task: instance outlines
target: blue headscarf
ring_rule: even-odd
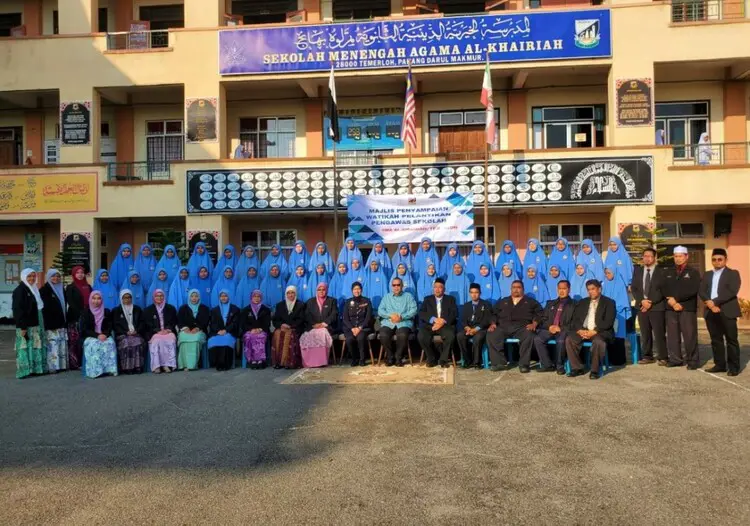
[[[556,242],[555,246],[551,248],[551,253],[548,260],[548,270],[553,265],[557,266],[561,273],[567,276],[574,272],[575,263],[573,254],[567,239],[561,237]],[[565,244],[565,248],[561,252],[556,245],[561,241]]]
[[[591,239],[584,239],[581,244],[581,247],[577,255],[575,264],[583,264],[587,269],[591,271],[596,279],[603,281],[604,279],[604,265],[600,254]],[[591,253],[587,255],[582,249],[586,246],[591,247]]]
[[[417,300],[420,304],[427,295],[432,295],[434,282],[440,276],[436,270],[436,265],[433,263],[429,263],[426,267],[425,271],[421,274],[417,283]],[[431,275],[428,273],[431,268],[435,272]]]
[[[622,246],[622,242],[618,236],[614,236],[610,238],[609,242],[617,245],[617,250],[613,251],[609,248],[604,264],[605,268],[610,268],[615,269],[617,273],[621,275],[627,287],[629,286],[632,280],[633,272],[633,266],[631,258],[626,249]]]
[[[455,297],[458,306],[465,304],[468,300],[468,290],[470,283],[466,272],[463,263],[460,262],[453,264],[461,266],[461,272],[457,276],[452,268],[451,271],[446,280],[445,293]]]
[[[570,297],[577,301],[588,296],[586,288],[586,282],[591,279],[596,279],[592,272],[586,268],[585,263],[578,263],[575,267],[581,266],[585,269],[583,275],[579,276],[576,270],[573,275],[569,280],[571,284],[570,291]]]
[[[343,305],[344,301],[348,298],[351,292],[351,289],[346,290],[346,280],[349,270],[346,263],[343,260],[336,263],[336,270],[333,277],[330,281],[328,295],[336,299],[339,310]],[[340,268],[343,264],[344,272],[342,273]]]
[[[213,271],[212,278],[215,284],[219,280],[221,275],[223,275],[225,267],[228,266],[234,271],[237,264],[238,259],[235,248],[231,244],[227,244],[221,254]],[[231,253],[229,257],[224,254],[225,250]]]
[[[328,284],[330,280],[325,264],[321,262],[315,267],[308,277],[307,286],[308,284],[308,297],[304,300],[306,301],[315,296],[315,293],[319,284],[324,283]],[[323,267],[323,273],[319,275],[318,271],[319,267]]]
[[[197,276],[200,268],[205,267],[209,272],[209,278],[210,280],[214,270],[214,265],[205,242],[197,242],[189,259],[187,266],[192,277]],[[198,254],[198,247],[202,247],[204,251],[203,255]],[[202,298],[207,296],[201,294]]]
[[[532,264],[525,268],[523,282],[525,295],[534,299],[544,307],[549,299],[547,288],[545,283],[538,271],[535,265]],[[532,270],[536,273],[534,278],[530,278],[527,271]]]
[[[133,304],[142,308],[146,308],[146,292],[143,286],[140,274],[135,270],[131,270],[126,278],[121,285],[120,289],[130,289],[133,300]],[[136,283],[132,283],[130,279],[134,276],[138,276]],[[111,273],[110,278],[111,280]]]
[[[350,265],[343,284],[344,290],[348,294],[347,298],[351,296],[351,288],[353,283],[357,282],[364,286],[365,281],[366,277],[366,270],[362,267],[361,260],[355,257],[352,261],[352,265]],[[356,259],[360,264],[358,269],[353,269],[353,263]]]
[[[286,286],[294,286],[301,301],[307,301],[308,297],[308,280],[309,276],[306,269],[302,264],[298,264],[294,271],[290,276]],[[302,276],[298,276],[297,272],[300,268],[304,271]]]
[[[147,298],[149,299],[153,298],[154,292],[159,289],[163,291],[165,297],[165,301],[168,301],[170,285],[174,280],[170,280],[168,276],[167,276],[162,280],[159,279],[159,275],[163,270],[166,274],[166,270],[160,269],[155,272],[155,275],[150,286],[147,290]],[[175,280],[179,280],[179,276],[175,276]]]
[[[200,278],[200,272],[201,268],[205,268],[208,272],[209,268],[202,266],[198,268],[198,273],[194,275],[191,272],[191,283],[193,287],[199,291],[201,298],[201,303],[209,307],[211,306],[211,292],[213,286],[210,271],[205,279]]]
[[[353,250],[348,249],[347,244],[350,242],[355,243],[354,237],[346,237],[344,244],[339,253],[336,263],[345,262],[348,268],[350,268],[352,259],[357,259],[362,261],[363,259],[360,249],[355,244]]]
[[[439,270],[439,276],[445,280],[452,271],[453,265],[455,263],[464,263],[463,259],[461,256],[459,248],[457,243],[450,243],[447,247],[440,261]],[[450,253],[451,250],[455,250],[455,255],[451,256]]]
[[[399,264],[404,264],[409,272],[413,272],[414,268],[414,260],[412,255],[408,244],[403,242],[399,244],[397,249],[392,258],[392,270],[394,275]],[[402,247],[406,247],[408,252],[404,257],[399,253]]]
[[[389,288],[388,278],[385,274],[382,267],[377,259],[373,259],[378,265],[377,270],[373,271],[371,268],[370,264],[368,264],[363,291],[363,296],[369,298],[372,303],[374,310],[377,310],[383,297],[389,293]]]
[[[480,266],[479,274],[473,282],[481,286],[481,299],[494,303],[502,297],[499,283],[494,273],[489,265],[482,263]],[[488,271],[487,276],[482,276],[481,269],[485,267]]]
[[[334,263],[329,251],[327,244],[323,242],[318,242],[315,246],[307,267],[308,273],[312,276],[315,272],[316,267],[320,264],[324,264],[327,276],[331,276],[335,269]],[[324,252],[322,255],[318,253],[318,248],[322,246],[324,248]],[[317,283],[310,293],[313,295],[317,286]]]
[[[612,267],[605,267],[605,278],[602,287],[602,295],[606,296],[614,301],[616,305],[616,312],[617,328],[615,334],[615,338],[625,338],[626,334],[626,322],[632,315],[632,311],[626,284],[624,278]],[[614,275],[612,281],[606,277],[607,269]]]
[[[479,273],[479,268],[481,264],[487,264],[491,271],[494,273],[494,266],[492,262],[492,259],[488,251],[484,242],[477,240],[472,245],[471,250],[468,256],[466,266],[466,272],[470,281],[475,281]],[[481,253],[477,255],[474,251],[477,246],[481,247]]]
[[[167,302],[178,310],[182,305],[189,304],[189,298],[190,292],[194,287],[191,279],[189,267],[185,266],[181,266],[177,275],[169,287],[169,292]],[[181,276],[183,269],[187,274],[187,278],[183,279]]]
[[[307,270],[310,258],[310,255],[306,246],[305,242],[301,240],[297,240],[288,260],[288,268],[290,272],[296,269],[300,264]],[[296,252],[298,247],[302,249],[301,253]]]
[[[500,297],[505,298],[511,296],[511,287],[513,282],[519,279],[514,267],[514,263],[511,259],[503,264],[500,270],[500,278],[499,276],[498,281],[500,292]],[[505,268],[509,269],[511,275],[507,276],[504,273]]]
[[[99,269],[97,272],[92,288],[94,290],[98,290],[101,294],[104,307],[111,310],[120,305],[118,290],[118,288],[112,280],[111,275],[106,269]],[[104,284],[101,280],[102,275],[106,273],[110,279]]]
[[[395,269],[391,280],[396,277],[401,279],[403,283],[402,292],[408,292],[415,298],[417,297],[416,284],[412,273],[408,271],[404,263],[400,263]]]
[[[273,310],[276,306],[284,297],[284,281],[280,272],[278,277],[273,277],[270,273],[271,268],[276,267],[281,270],[280,264],[272,264],[269,268],[269,273],[264,276],[260,288],[263,295],[263,304]]]
[[[167,245],[164,249],[162,256],[156,266],[154,276],[156,276],[161,268],[167,272],[169,283],[174,280],[181,265],[181,263],[177,255],[177,251],[174,245]],[[167,254],[169,250],[173,250],[173,256],[170,258]]]
[[[373,260],[377,260],[379,264],[379,268],[388,278],[392,273],[392,262],[385,246],[382,242],[379,241],[374,243],[371,251],[365,264],[366,270],[370,272],[370,264]],[[381,252],[377,252],[377,247],[381,248]]]
[[[234,268],[235,268],[235,281],[238,282],[247,275],[247,272],[250,267],[254,267],[257,270],[260,266],[260,262],[255,248],[251,245],[246,245],[243,249]],[[252,250],[252,256],[248,257],[245,252],[249,250]]]
[[[188,300],[186,303],[192,312],[194,317],[198,315],[200,304],[201,306],[201,295],[199,289],[190,289],[188,292]],[[198,295],[198,303],[194,304],[190,302],[190,297],[194,293]]]
[[[157,262],[153,253],[153,249],[150,244],[146,243],[147,244],[142,244],[135,260],[135,268],[140,274],[145,287],[149,287],[153,278]],[[143,250],[147,248],[151,251],[148,257],[143,256]],[[119,283],[117,280],[115,283]]]
[[[121,283],[129,278],[129,272],[135,269],[135,263],[131,245],[127,243],[123,243],[119,247],[116,258],[111,264],[109,272],[110,280],[115,284]],[[122,252],[126,249],[131,250],[131,254],[126,258],[122,256]]]
[[[557,264],[551,264],[549,269],[547,278],[546,283],[548,294],[549,300],[554,300],[558,298],[557,288],[559,281],[567,279],[567,274],[561,271]],[[550,274],[553,268],[555,268],[560,272],[558,277],[554,277]]]
[[[234,281],[233,267],[229,265],[225,265],[224,269],[216,281],[212,289],[211,296],[211,307],[216,307],[219,303],[219,295],[220,291],[228,291],[230,294],[230,298],[235,297],[236,293],[236,285]],[[228,279],[225,275],[226,270],[230,270],[232,273],[232,277]]]
[[[245,272],[245,274],[240,279],[235,292],[235,304],[240,308],[246,307],[250,304],[252,291],[260,289],[261,280],[257,272],[257,268],[252,264]],[[256,275],[252,278],[247,274],[251,268],[256,270]]]
[[[261,266],[260,273],[263,279],[268,276],[271,266],[276,265],[278,266],[280,273],[279,277],[284,281],[288,278],[289,272],[290,270],[280,245],[276,244],[273,244],[270,251],[263,261]],[[278,250],[278,254],[274,256],[272,252],[274,248]],[[264,299],[267,299],[264,293]]]
[[[232,295],[230,290],[226,289],[222,289],[217,292],[217,306],[219,307],[220,313],[225,324],[227,323],[228,317],[230,311],[232,299]],[[220,294],[226,294],[228,298],[226,303],[221,302],[219,298]]]
[[[531,265],[535,266],[539,275],[546,276],[547,272],[547,258],[537,238],[529,238],[527,245],[527,250],[524,256],[523,263],[524,277],[525,275],[525,270]],[[536,250],[532,251],[529,247],[533,242],[536,246]],[[516,269],[520,272],[522,270]]]
[[[440,268],[440,260],[433,242],[429,237],[422,237],[420,244],[414,259],[414,265],[415,269],[413,273],[416,280],[418,281],[422,274],[424,274],[428,265],[434,263],[436,270]],[[422,244],[426,242],[431,246],[428,250],[424,251]]]
[[[522,263],[517,251],[515,244],[510,240],[505,240],[502,244],[500,251],[496,259],[496,268],[498,272],[506,262],[511,261],[516,273],[522,271]],[[510,250],[509,254],[505,252],[507,246]]]

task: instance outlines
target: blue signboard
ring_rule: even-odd
[[[341,130],[341,139],[337,146],[337,150],[392,150],[405,148],[401,136],[402,115],[393,114],[389,115],[377,115],[339,116],[339,126]],[[333,148],[333,143],[327,133],[325,139],[325,148],[330,152]],[[324,117],[324,130],[329,129],[329,118]]]
[[[414,66],[440,66],[483,63],[488,53],[491,62],[600,58],[611,56],[611,26],[610,11],[606,9],[467,16],[440,18],[422,18],[352,23],[309,25],[222,30],[219,34],[219,67],[221,75],[252,74],[329,70],[332,63],[336,69],[353,70],[405,67],[409,61]]]

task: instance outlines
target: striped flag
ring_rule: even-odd
[[[412,149],[416,149],[417,145],[416,134],[416,111],[415,96],[410,65],[409,65],[407,77],[407,83],[405,99],[405,104],[402,125],[401,138],[405,143],[410,145]]]
[[[487,56],[486,64],[480,101],[486,107],[486,143],[490,145],[494,145],[496,140],[496,125],[493,98],[493,92],[489,60],[489,56]]]

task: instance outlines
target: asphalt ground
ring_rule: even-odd
[[[11,332],[0,333],[0,524],[303,524],[307,525],[422,524],[750,524],[750,368],[737,377],[653,366],[617,368],[599,381],[538,373],[458,371],[455,385],[282,385],[289,372],[236,370],[223,373],[211,371],[86,379],[77,372],[15,380]],[[743,364],[750,358],[750,335],[742,333]],[[700,352],[705,360],[710,356],[704,332]]]

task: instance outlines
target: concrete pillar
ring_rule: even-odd
[[[226,9],[226,5],[224,0],[184,0],[184,19],[186,28],[211,27],[216,27],[224,25],[224,16]]]
[[[317,22],[321,20],[321,0],[303,0],[303,8],[307,14],[307,21],[312,22]]]
[[[100,159],[100,137],[101,105],[99,92],[95,89],[83,86],[71,86],[67,88],[61,88],[59,92],[60,102],[77,102],[81,103],[88,102],[91,104],[90,109],[90,135],[91,139],[89,145],[64,145],[61,140],[60,157],[60,164],[70,163],[83,164],[98,163]],[[62,133],[62,123],[60,123],[61,127],[61,135]]]
[[[23,25],[26,27],[26,36],[39,36],[43,34],[43,13],[42,0],[24,0],[23,11]]]
[[[214,77],[198,77],[193,78],[184,84],[184,99],[217,97],[217,140],[191,144],[185,142],[185,160],[219,159],[229,157],[226,126],[226,99],[224,86]],[[185,126],[186,132],[188,123],[186,114]]]
[[[527,94],[525,90],[513,90],[508,93],[508,149],[515,150],[524,150],[528,148],[528,132],[527,117],[528,113],[527,106]]]
[[[305,100],[305,116],[307,153],[306,154],[307,157],[320,157],[324,156],[323,115],[323,104],[321,100]]]
[[[58,8],[59,34],[63,35],[68,34],[88,34],[98,32],[98,10],[99,4],[98,0],[58,0]]]
[[[732,226],[732,231],[727,238],[728,265],[732,268],[738,270],[743,277],[748,276],[750,272],[750,214],[740,210],[732,210],[733,217]],[[746,299],[750,293],[750,284],[746,278],[742,283],[739,296]]]
[[[747,111],[746,102],[746,83],[741,81],[725,81],[723,97],[724,103],[724,140],[725,144],[722,160],[728,164],[743,164],[747,162],[747,138],[746,115]]]
[[[25,114],[24,135],[24,146],[22,163],[30,157],[32,165],[44,164],[44,113],[37,111],[28,111]]]
[[[135,162],[135,144],[134,121],[134,111],[132,106],[118,106],[115,111],[115,135],[117,139],[117,162]]]
[[[110,9],[114,8],[114,13],[115,27],[114,31],[119,32],[125,32],[130,30],[131,23],[134,18],[134,11],[133,0],[117,0],[114,6],[110,6]]]
[[[62,214],[60,218],[60,233],[69,233],[90,234],[91,259],[89,263],[93,273],[100,268],[101,255],[100,238],[100,222],[90,214]],[[62,249],[60,240],[60,250]]]

